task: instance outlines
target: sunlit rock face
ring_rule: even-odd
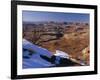
[[[82,52],[82,59],[86,65],[91,65],[89,64],[90,60],[90,49],[91,48],[87,47],[83,49]]]

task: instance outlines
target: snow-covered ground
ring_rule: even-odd
[[[46,56],[50,58],[52,55],[52,53],[44,48],[38,46],[33,44],[28,41],[24,39],[23,40],[23,68],[37,68],[46,67],[55,66],[55,64],[51,64],[51,63],[41,58],[40,55]],[[30,54],[31,54],[31,55],[30,56]]]

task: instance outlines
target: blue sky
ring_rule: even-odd
[[[63,22],[63,21],[70,22],[89,22],[89,14],[77,13],[69,13],[65,12],[67,13],[57,12],[50,12],[36,11],[23,11],[22,13],[22,17],[23,21],[29,22],[33,22],[44,21],[50,21]]]

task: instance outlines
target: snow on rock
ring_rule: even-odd
[[[53,55],[58,56],[62,58],[65,58],[69,59],[69,57],[68,53],[62,52],[64,51],[56,50],[56,54]]]
[[[46,57],[51,57],[52,55],[52,53],[46,49],[39,46],[33,44],[25,39],[23,39],[23,48],[25,49],[32,50],[37,53],[43,55],[48,56]]]
[[[23,68],[42,68],[43,66],[43,68],[47,67],[54,66],[54,64],[52,64],[49,62],[41,58],[40,55],[45,55],[43,56],[51,57],[52,55],[52,53],[48,51],[48,50],[33,44],[25,39],[24,38],[22,44],[23,42],[23,57],[24,55],[23,60]],[[31,55],[30,56],[30,54],[31,54]]]

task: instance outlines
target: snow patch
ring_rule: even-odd
[[[53,55],[58,56],[62,57],[60,58],[65,58],[69,59],[70,58],[68,54],[68,53],[58,50],[56,50],[56,54]]]

